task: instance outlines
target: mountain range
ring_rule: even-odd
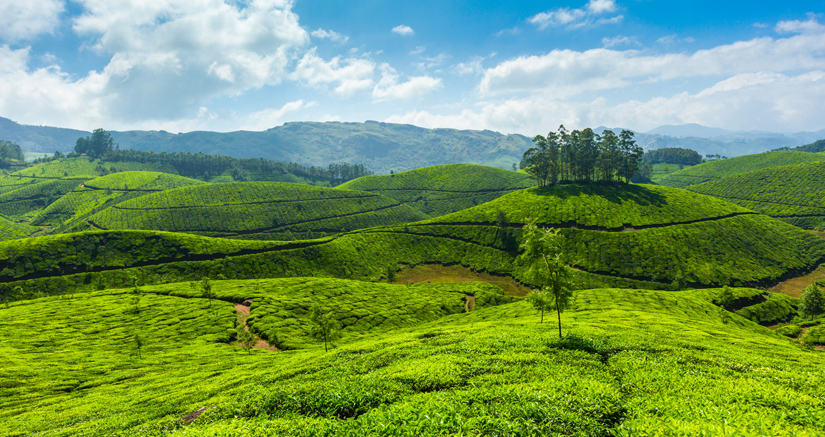
[[[202,131],[175,134],[164,131],[109,131],[121,148],[160,152],[184,152],[228,155],[239,158],[263,158],[323,167],[336,162],[359,163],[378,173],[396,172],[438,164],[471,163],[507,168],[520,161],[524,151],[532,145],[530,137],[517,134],[506,135],[487,130],[430,129],[409,125],[367,121],[363,123],[341,122],[292,122],[260,132],[240,131],[223,133]],[[647,150],[669,147],[680,147],[694,150],[703,155],[718,154],[731,157],[808,144],[825,137],[825,130],[787,134],[755,131],[740,132],[689,124],[677,126],[662,126],[646,132],[636,132],[636,141]],[[71,152],[78,137],[88,136],[91,132],[54,127],[23,125],[0,116],[0,139],[16,142],[28,153]],[[608,128],[602,126],[595,129],[599,133]],[[610,128],[617,132],[623,128]]]

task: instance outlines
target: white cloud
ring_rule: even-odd
[[[721,81],[695,94],[684,92],[667,97],[656,97],[643,102],[634,100],[610,105],[603,96],[589,101],[559,100],[535,94],[525,98],[483,103],[475,110],[465,109],[455,114],[433,114],[427,111],[414,111],[388,117],[387,122],[414,124],[430,128],[447,127],[470,129],[488,129],[504,132],[517,132],[530,136],[552,130],[562,123],[569,128],[581,128],[601,125],[620,126],[645,131],[661,125],[695,123],[737,130],[764,130],[782,132],[822,129],[821,103],[825,97],[825,71],[814,71],[794,76],[775,73],[743,73]]]
[[[516,26],[516,27],[501,30],[498,32],[493,35],[500,37],[503,36],[509,36],[516,35],[522,32],[520,28]]]
[[[560,27],[565,26],[569,28],[577,28],[589,26],[596,24],[615,24],[622,21],[623,17],[622,15],[611,17],[596,18],[597,16],[614,12],[618,9],[614,0],[591,0],[584,7],[576,9],[566,8],[559,8],[545,12],[540,13],[530,18],[528,22],[538,27],[539,30],[543,30],[549,27]]]
[[[292,79],[313,87],[324,89],[329,85],[334,85],[333,93],[343,97],[349,97],[360,91],[374,87],[373,75],[376,68],[375,64],[369,60],[353,58],[344,59],[337,57],[329,61],[325,61],[317,55],[314,48],[306,53],[298,63],[294,71],[291,75]]]
[[[324,39],[329,39],[334,42],[342,44],[346,43],[350,38],[334,31],[328,30],[324,30],[320,28],[310,33],[311,35],[317,38]]]
[[[417,55],[423,53],[426,49],[426,47],[424,46],[415,46],[417,47],[408,54],[413,55]]]
[[[261,131],[277,126],[283,123],[284,114],[316,106],[318,102],[310,102],[306,103],[302,100],[298,100],[287,103],[278,109],[267,109],[253,113],[245,118],[244,130]]]
[[[790,21],[780,21],[776,26],[776,31],[780,33],[818,34],[822,34],[825,33],[825,25],[818,23],[815,16],[812,13],[807,21],[792,20]]]
[[[372,91],[373,98],[377,101],[396,99],[405,99],[422,96],[443,87],[441,79],[428,76],[418,76],[410,78],[407,82],[399,83],[398,81],[399,77],[396,71],[387,64],[381,64],[382,78]]]
[[[567,97],[589,91],[626,87],[635,83],[655,82],[678,78],[729,75],[766,71],[779,72],[799,70],[825,69],[825,34],[801,34],[782,39],[760,38],[697,51],[692,54],[676,53],[654,55],[634,50],[617,51],[602,48],[581,52],[570,50],[555,50],[543,56],[523,56],[503,62],[492,68],[487,69],[479,85],[479,91],[484,95],[494,95],[517,92],[543,92],[558,98]]]
[[[420,62],[415,64],[419,70],[423,70],[432,68],[437,67],[443,64],[446,60],[451,58],[451,56],[443,53],[433,57],[425,57],[424,62]]]
[[[455,64],[449,69],[454,73],[460,75],[478,75],[482,74],[484,70],[482,64],[487,58],[478,56],[467,62]]]
[[[404,36],[411,36],[415,33],[412,28],[406,25],[400,25],[393,28],[391,32]]]
[[[691,43],[695,41],[693,37],[679,38],[677,34],[668,35],[658,38],[657,41],[658,43],[666,45],[671,45],[677,43]]]
[[[31,39],[44,33],[52,33],[59,24],[59,16],[64,10],[64,2],[60,0],[40,0],[36,1],[16,0],[5,0],[0,3],[0,39],[11,42]]]
[[[614,47],[620,45],[641,45],[635,37],[629,37],[620,35],[615,37],[610,38],[606,37],[602,39],[602,43],[605,48],[609,48]]]

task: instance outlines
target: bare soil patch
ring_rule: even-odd
[[[772,292],[786,294],[793,297],[800,297],[803,290],[814,281],[818,280],[825,279],[825,265],[821,265],[814,271],[806,275],[793,278],[783,281],[768,290]]]
[[[242,315],[241,321],[244,327],[244,330],[249,331],[246,321],[250,313],[251,307],[240,304],[236,304],[234,307],[238,313]],[[251,347],[259,349],[265,349],[271,351],[279,351],[276,347],[270,345],[265,341],[261,339],[256,336],[256,343]],[[230,345],[242,347],[244,346],[239,342],[234,342]]]
[[[511,296],[526,296],[531,289],[520,284],[510,277],[504,276],[496,276],[480,272],[474,272],[467,268],[460,266],[447,266],[435,264],[421,265],[401,270],[396,276],[396,284],[415,283],[444,283],[478,281],[486,282],[497,286],[503,289],[506,295]]]
[[[809,232],[813,233],[813,234],[823,238],[825,238],[825,231],[821,231],[811,230]]]

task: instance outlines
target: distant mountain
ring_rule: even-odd
[[[163,131],[144,131],[110,132],[121,148],[160,152],[185,152],[228,155],[239,158],[261,158],[299,163],[310,166],[325,166],[338,162],[361,163],[377,173],[395,172],[439,164],[470,163],[507,168],[520,161],[524,151],[532,146],[531,139],[521,135],[505,135],[488,130],[480,131],[448,129],[428,129],[415,126],[368,121],[364,123],[314,122],[293,122],[262,132],[239,131],[226,133],[198,132],[175,134]],[[0,138],[18,142],[26,152],[67,152],[72,150],[78,136],[89,136],[88,132],[20,125],[3,118],[4,123],[0,123]]]
[[[481,164],[507,169],[520,160],[524,151],[532,146],[531,137],[516,134],[506,135],[487,130],[429,129],[408,125],[368,121],[364,123],[314,122],[293,122],[261,132],[240,131],[227,133],[197,132],[174,134],[163,131],[139,131],[111,132],[121,148],[160,152],[183,152],[221,154],[239,158],[262,158],[292,162],[313,166],[325,166],[337,162],[361,163],[377,173],[396,172],[438,164],[466,163]],[[816,132],[782,133],[732,131],[692,124],[677,126],[663,126],[644,133],[634,131],[637,143],[648,150],[670,147],[679,147],[694,150],[702,155],[715,154],[731,157],[764,152],[785,147],[792,148],[825,138],[825,129]],[[78,136],[88,136],[90,132],[50,127],[22,125],[0,117],[0,139],[15,141],[27,152],[52,153],[57,150],[64,152],[72,150]],[[593,130],[601,134],[607,127],[601,126]],[[610,129],[617,133],[623,129],[619,127]]]
[[[647,132],[644,134],[651,135],[669,136],[681,138],[689,137],[710,138],[732,134],[735,132],[719,128],[706,127],[698,124],[687,124],[683,125],[667,125],[658,127]]]

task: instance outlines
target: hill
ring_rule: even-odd
[[[773,167],[811,162],[820,162],[825,161],[825,153],[812,153],[793,151],[778,151],[711,161],[674,172],[658,180],[659,184],[667,186],[681,188],[714,180],[733,175],[745,173],[756,170]]]
[[[293,122],[261,132],[242,131],[225,133],[211,132],[195,132],[176,134],[163,131],[146,131],[110,132],[121,149],[131,149],[159,152],[183,152],[228,155],[237,158],[261,158],[278,161],[295,162],[308,166],[323,167],[338,162],[361,164],[378,173],[386,173],[446,163],[474,163],[510,169],[512,164],[520,161],[524,150],[532,146],[530,139],[521,135],[503,135],[497,132],[448,129],[429,129],[408,125],[368,121],[364,123],[314,122]],[[0,139],[16,141],[28,152],[41,152],[52,153],[56,150],[67,152],[73,149],[77,138],[91,135],[85,132],[19,125],[7,119],[0,119]]]
[[[238,182],[221,184],[205,184],[178,188],[150,194],[117,204],[89,217],[87,221],[92,227],[99,229],[137,229],[192,233],[201,235],[235,237],[258,239],[296,239],[296,234],[308,238],[369,227],[410,222],[424,219],[424,215],[412,208],[397,201],[372,193],[275,182]]]
[[[0,348],[4,369],[0,379],[0,434],[196,436],[225,435],[302,436],[316,435],[367,436],[402,435],[610,435],[814,435],[823,433],[823,352],[808,349],[711,303],[719,290],[672,292],[599,288],[580,292],[564,318],[566,336],[560,340],[525,301],[481,308],[468,314],[454,314],[462,290],[311,280],[215,281],[215,301],[199,298],[186,283],[140,288],[136,295],[131,289],[98,291],[80,298],[39,298],[0,309]],[[374,311],[400,323],[400,327],[357,331],[352,324],[328,354],[317,338],[295,351],[246,350],[232,343],[240,320],[233,305],[246,298],[259,297],[251,306],[252,330],[279,317],[294,315],[298,327],[305,323],[305,309],[292,310],[284,286],[298,302],[307,295],[336,296],[334,300],[319,299],[317,303],[345,312],[380,292],[409,294],[413,309],[391,301],[369,302]],[[189,425],[178,419],[203,407],[213,407]],[[417,318],[415,309],[434,312]]]
[[[808,163],[767,168],[727,177],[688,187],[691,191],[722,198],[750,209],[807,229],[817,229],[825,226],[825,162]]]
[[[35,232],[37,229],[24,225],[12,222],[3,217],[0,217],[0,241],[24,238]]]
[[[378,193],[405,203],[430,216],[437,216],[454,212],[490,201],[506,193],[536,185],[527,174],[490,167],[467,164],[450,164],[417,169],[391,175],[377,175],[367,176],[342,184],[341,188]]]
[[[52,179],[44,178],[29,178],[10,176],[0,177],[0,183],[5,183],[4,179],[8,178],[12,180],[11,186],[20,187],[0,194],[0,215],[15,219],[29,217],[33,215],[75,188],[83,182],[83,178],[56,178]],[[33,179],[34,183],[20,183],[14,184],[14,182],[22,182],[21,179]]]
[[[127,285],[134,274],[151,284],[223,276],[232,279],[309,276],[377,280],[387,277],[387,271],[423,264],[460,265],[475,271],[511,277],[523,282],[524,267],[516,257],[520,230],[527,217],[537,217],[543,226],[561,228],[567,262],[575,268],[575,288],[582,289],[614,286],[644,288],[677,289],[733,285],[770,286],[790,276],[814,269],[825,255],[825,240],[788,224],[716,198],[665,187],[641,185],[560,186],[544,190],[530,189],[511,193],[477,207],[426,221],[364,229],[312,240],[277,243],[219,239],[152,231],[121,231],[89,232],[32,238],[17,244],[0,244],[0,294],[9,292],[19,285],[36,286],[44,293],[59,294],[69,290],[91,290],[96,283],[111,287]],[[163,206],[161,197],[177,192],[183,193],[209,185],[170,190],[134,199],[101,212],[137,223],[144,219],[121,208],[131,202]],[[201,217],[222,217],[211,214],[190,214],[188,220],[200,227],[197,232],[211,232],[203,224],[223,226],[239,221],[202,221]],[[181,208],[146,217],[176,217]],[[330,195],[337,191],[359,196],[365,193],[327,189]],[[254,224],[255,215],[245,216]],[[146,201],[156,195],[159,202]]]
[[[67,193],[46,208],[31,220],[31,224],[37,226],[53,226],[64,227],[71,226],[97,212],[127,200],[163,190],[193,185],[203,184],[204,182],[179,176],[156,172],[120,172],[92,179],[82,184],[73,186],[73,190]]]

